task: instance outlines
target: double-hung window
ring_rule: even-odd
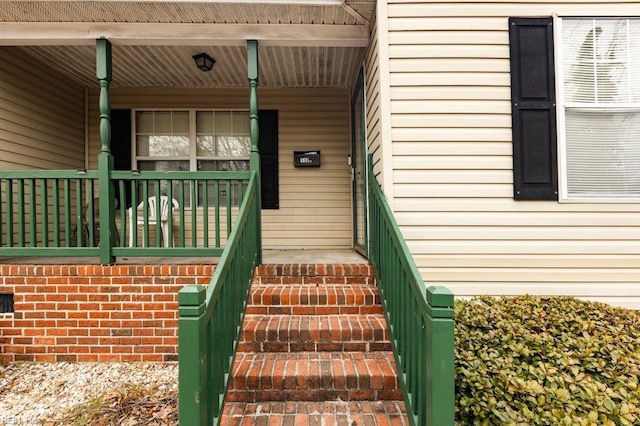
[[[510,35],[514,180],[514,198],[526,200],[609,201],[640,201],[640,18],[550,18],[513,18],[509,20]]]
[[[145,171],[245,171],[249,169],[249,158],[251,146],[249,113],[245,111],[166,110],[138,110],[135,114],[135,154],[133,168]],[[209,187],[209,204],[214,203],[215,196]],[[224,203],[225,191],[222,188],[219,195]],[[202,204],[200,189],[198,187],[198,204]],[[232,199],[232,204],[236,206],[239,200]],[[233,189],[232,194],[237,193]]]
[[[249,127],[249,115],[247,111],[136,111],[136,152],[134,168],[141,170],[168,171],[229,171],[227,170],[240,171],[248,170],[251,143]]]
[[[565,19],[558,20],[559,46],[558,50],[560,115],[560,147],[562,171],[561,177],[566,199],[640,199],[640,19]]]

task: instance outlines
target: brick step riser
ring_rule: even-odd
[[[300,276],[315,277],[328,277],[332,276],[337,277],[374,277],[374,272],[372,266],[365,264],[273,264],[264,264],[257,268],[254,275],[258,276],[273,277],[291,276],[295,277]]]
[[[406,416],[404,404],[393,401],[384,401],[368,402],[354,401],[302,402],[289,401],[285,402],[259,403],[228,403],[220,424],[230,426],[238,426],[242,424],[282,426],[305,425],[330,425],[335,426],[376,425],[405,426],[409,424]],[[269,422],[264,422],[266,416]]]
[[[398,401],[403,399],[402,390],[364,390],[355,388],[348,390],[335,390],[324,388],[313,390],[261,390],[246,392],[240,392],[233,390],[228,390],[226,398],[226,402],[245,402],[250,403],[254,402],[291,401],[313,401],[317,402],[338,400],[347,401]]]
[[[244,354],[239,352],[229,390],[228,400],[245,402],[294,400],[311,401],[331,400],[337,398],[348,400],[394,400],[402,398],[400,387],[394,368],[393,354],[387,352],[365,353],[349,353],[278,354],[270,353]]]
[[[323,277],[313,276],[254,276],[252,284],[261,285],[294,285],[309,286],[334,285],[363,286],[375,286],[375,277],[361,277],[327,276]]]
[[[371,352],[388,351],[392,350],[390,342],[357,342],[352,341],[348,342],[239,342],[238,347],[238,352],[311,352]]]
[[[380,299],[377,289],[373,287],[343,287],[337,286],[315,287],[304,287],[276,286],[272,287],[259,285],[252,287],[248,303],[252,305],[344,305],[352,306],[357,305],[380,305]]]
[[[390,351],[391,347],[388,337],[383,315],[349,316],[273,316],[247,315],[240,337],[238,351],[245,352],[324,352],[329,351],[338,352],[343,351],[352,352]]]
[[[381,306],[305,306],[298,306],[282,305],[276,306],[250,305],[246,309],[246,314],[259,315],[357,315],[380,314],[384,311]]]

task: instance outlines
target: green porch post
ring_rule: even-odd
[[[110,151],[110,145],[111,135],[109,86],[112,80],[112,54],[111,43],[103,37],[96,40],[96,75],[100,85],[99,107],[100,115],[100,129],[101,151],[98,157],[99,205],[100,247],[100,264],[112,264],[116,261],[112,253],[112,247],[115,240],[115,225],[114,192],[111,180],[111,173],[114,168],[114,161]]]
[[[250,89],[250,125],[251,143],[250,166],[250,171],[256,171],[257,179],[257,207],[257,236],[257,263],[261,265],[262,261],[261,219],[261,188],[259,144],[258,98],[257,91],[259,71],[258,68],[258,44],[257,40],[248,40],[247,44],[248,60],[248,77]]]
[[[454,348],[454,296],[447,288],[439,286],[430,286],[426,291],[428,306],[428,314],[429,320],[426,325],[427,339],[427,387],[426,391],[427,403],[426,407],[427,411],[426,426],[453,426],[455,422],[454,416],[455,410],[455,379]]]
[[[178,407],[180,424],[189,425],[212,425],[213,407],[208,406],[210,385],[208,379],[207,367],[209,364],[206,347],[207,341],[206,331],[207,327],[205,318],[206,304],[206,289],[199,285],[188,285],[178,292],[179,305],[178,336],[179,378],[179,403]]]

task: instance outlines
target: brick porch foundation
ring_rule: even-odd
[[[90,361],[113,362],[138,361],[177,361],[177,293],[186,284],[209,284],[214,267],[210,265],[126,265],[107,266],[87,265],[0,265],[0,293],[14,293],[14,313],[0,314],[0,361],[85,362]]]

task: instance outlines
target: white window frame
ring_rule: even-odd
[[[222,157],[218,156],[212,157],[207,157],[197,156],[197,137],[196,116],[198,112],[249,112],[249,109],[209,109],[169,108],[140,108],[136,109],[132,109],[132,127],[131,131],[132,135],[132,151],[131,162],[132,170],[138,170],[138,161],[189,161],[189,171],[198,171],[198,160],[209,161],[250,161],[250,156],[236,157]],[[138,134],[137,123],[137,116],[138,112],[189,112],[189,157],[182,156],[176,157],[164,157],[142,156],[137,156],[137,138]]]
[[[196,109],[186,108],[139,108],[131,110],[131,132],[132,136],[131,155],[132,170],[138,170],[138,161],[189,161],[189,171],[193,172],[198,171],[198,161],[246,161],[247,163],[251,160],[249,156],[235,157],[222,156],[208,157],[197,156],[197,130],[196,117],[198,112],[249,112],[249,110],[240,108],[232,109],[212,109],[200,108]],[[138,140],[137,117],[138,112],[189,112],[189,157],[182,156],[168,157],[138,156],[137,144]],[[194,200],[189,200],[188,208],[194,205]],[[196,208],[201,208],[203,207],[198,201]],[[231,207],[238,208],[237,202]]]
[[[554,15],[554,50],[556,97],[556,113],[558,164],[559,190],[559,202],[570,203],[640,203],[640,195],[635,197],[570,197],[568,193],[567,160],[567,144],[565,112],[565,108],[585,108],[595,111],[620,111],[632,109],[640,112],[640,103],[626,104],[621,103],[608,105],[604,104],[582,105],[568,104],[565,99],[564,74],[563,37],[563,20],[627,19],[640,19],[636,16],[562,16]]]

